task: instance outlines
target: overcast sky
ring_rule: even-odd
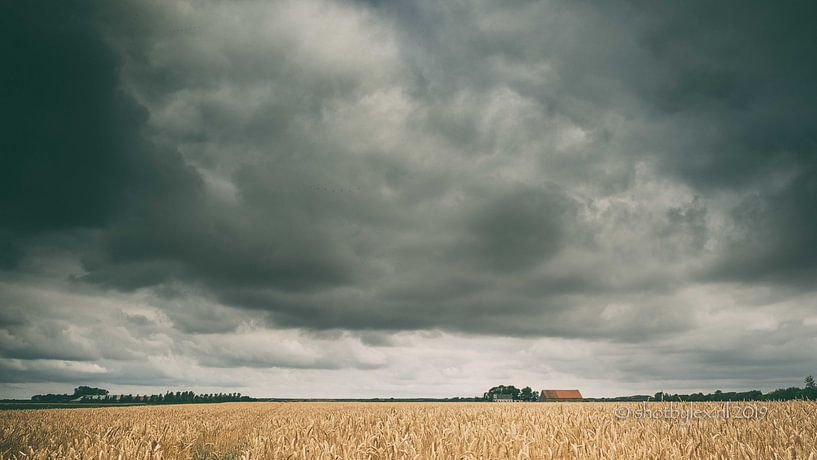
[[[168,390],[237,391],[256,396],[348,397],[473,396],[496,384],[581,389],[588,396],[701,390],[762,389],[796,385],[817,369],[817,81],[815,11],[809,2],[487,1],[155,1],[122,2],[6,2],[0,9],[0,118],[0,397],[26,397],[39,392],[65,392],[82,383],[135,394]]]

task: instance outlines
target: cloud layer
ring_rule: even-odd
[[[4,125],[0,168],[0,364],[9,395],[68,382],[105,382],[125,388],[238,386],[257,394],[332,396],[471,394],[504,380],[535,385],[580,383],[593,394],[647,390],[650,384],[695,389],[793,384],[817,366],[806,350],[815,347],[817,252],[816,66],[808,59],[815,43],[807,5],[776,7],[759,3],[659,5],[637,2],[590,5],[571,2],[310,2],[127,2],[109,6],[70,1],[46,12],[36,4],[3,7],[2,24]]]

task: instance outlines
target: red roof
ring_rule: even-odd
[[[582,396],[579,390],[542,390],[541,395],[542,399],[582,399]]]

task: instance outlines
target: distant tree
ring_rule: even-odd
[[[528,386],[525,386],[520,392],[519,398],[523,401],[535,401],[538,399],[532,389]]]
[[[71,399],[71,395],[65,394],[46,394],[44,395],[35,395],[31,397],[31,401],[44,402],[66,402]]]
[[[74,389],[73,398],[75,398],[92,395],[107,395],[110,391],[100,388],[91,387],[85,386],[80,386]]]
[[[801,398],[803,397],[803,390],[797,387],[788,387],[790,388],[778,389],[766,394],[763,399],[780,400],[789,400]]]
[[[803,391],[803,398],[811,400],[817,400],[817,385],[815,385],[815,381],[813,376],[809,375],[804,379],[805,387]]]
[[[520,392],[521,391],[512,385],[499,385],[488,390],[488,392],[484,393],[483,399],[487,401],[494,400],[495,396],[502,395],[506,395],[510,396],[515,400],[519,400]]]

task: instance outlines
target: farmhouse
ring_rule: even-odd
[[[494,397],[493,401],[496,402],[512,402],[514,401],[512,395],[508,394],[495,394]]]
[[[539,401],[581,401],[583,397],[578,389],[574,389],[572,390],[542,390],[540,396]]]

